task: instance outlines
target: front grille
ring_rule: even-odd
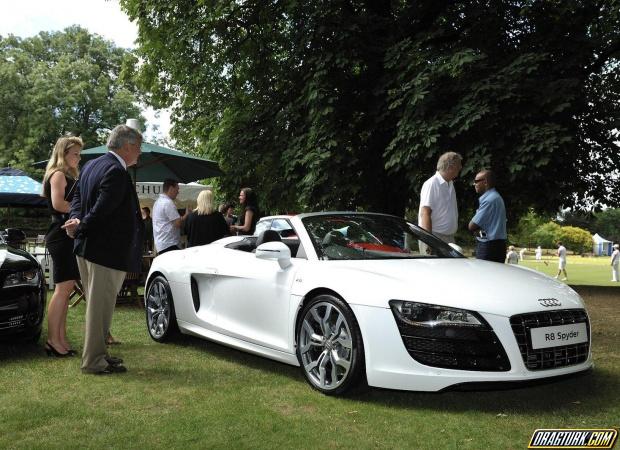
[[[44,300],[45,290],[38,291],[38,288],[12,288],[12,289],[3,289],[2,294],[9,297],[0,299],[0,330],[18,329],[26,327],[38,326],[43,319],[44,313]]]
[[[510,318],[511,326],[516,339],[525,365],[528,370],[544,370],[580,364],[587,360],[589,352],[590,338],[590,331],[587,313],[582,309],[572,309],[568,310],[558,310],[516,315]],[[588,341],[584,343],[540,349],[533,349],[530,334],[531,329],[536,328],[571,324],[576,323],[585,323],[587,328]]]
[[[445,326],[427,327],[410,325],[397,319],[397,325],[406,349],[413,359],[422,364],[435,367],[459,370],[486,371],[510,371],[510,362],[499,340],[493,330],[487,326],[475,329],[471,327]]]
[[[26,316],[23,314],[19,314],[19,315],[0,317],[0,331],[5,330],[22,328],[26,326]]]

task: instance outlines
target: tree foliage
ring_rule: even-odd
[[[553,248],[560,239],[560,231],[561,227],[557,223],[553,222],[548,222],[541,225],[533,232],[532,237],[536,244],[536,246],[540,246],[544,248]]]
[[[130,117],[139,117],[140,110],[137,105],[136,89],[132,80],[136,59],[135,55],[79,27],[71,27],[62,32],[42,32],[37,36],[25,39],[12,36],[0,38],[0,167],[10,165],[23,168],[32,173],[32,162],[47,159],[57,138],[67,133],[81,136],[88,147],[97,146],[104,142],[105,132]]]
[[[520,217],[515,227],[510,230],[509,237],[510,242],[514,243],[520,247],[531,248],[541,245],[537,240],[534,234],[539,227],[546,223],[547,219],[531,209],[529,211]]]
[[[592,236],[588,231],[581,228],[570,226],[564,226],[560,228],[558,240],[562,242],[566,247],[576,253],[581,254],[592,250],[593,243]]]
[[[181,145],[218,160],[227,173],[219,184],[231,197],[243,184],[257,187],[269,209],[363,208],[402,214],[407,207],[415,207],[422,182],[433,173],[437,157],[448,149],[464,154],[463,180],[456,185],[462,204],[474,205],[476,197],[468,182],[481,167],[492,167],[499,175],[499,186],[512,219],[531,207],[541,211],[555,211],[560,204],[579,204],[584,197],[612,205],[620,204],[620,181],[604,178],[620,164],[620,156],[611,131],[620,117],[620,81],[618,71],[620,16],[617,0],[581,1],[542,1],[521,0],[450,2],[438,0],[376,2],[365,0],[248,0],[120,0],[123,7],[139,25],[140,81],[156,106],[174,106],[174,135]]]
[[[606,239],[616,243],[620,243],[620,209],[614,209],[610,208],[596,214],[594,227],[594,231]]]
[[[557,243],[561,241],[566,248],[576,253],[583,253],[589,251],[593,245],[592,236],[589,231],[578,227],[570,226],[561,226],[554,222],[550,221],[539,226],[534,230],[531,237],[537,247],[539,245],[544,248],[551,248],[555,247]]]

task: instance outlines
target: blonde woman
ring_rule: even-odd
[[[228,235],[228,226],[222,214],[214,207],[214,196],[212,190],[202,190],[197,197],[197,208],[189,213],[184,223],[184,232],[187,236],[188,243],[188,247],[208,244],[214,241],[222,238]]]
[[[78,175],[78,168],[83,142],[79,137],[61,137],[56,143],[46,169],[43,184],[43,195],[47,200],[52,222],[45,237],[46,246],[51,256],[53,263],[53,277],[55,285],[55,289],[48,306],[48,336],[45,348],[48,355],[58,357],[74,356],[76,352],[71,349],[66,337],[66,322],[69,298],[76,281],[80,279],[77,263],[73,251],[73,241],[61,227],[68,218],[71,201],[75,192]]]

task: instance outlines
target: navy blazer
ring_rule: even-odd
[[[99,265],[127,272],[139,272],[141,268],[144,228],[137,196],[130,175],[114,154],[108,153],[86,163],[82,170],[71,205],[71,218],[77,218],[81,221],[76,231],[75,242],[75,254]]]

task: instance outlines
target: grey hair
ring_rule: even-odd
[[[462,162],[462,157],[459,153],[453,152],[446,152],[439,157],[437,164],[437,171],[444,172]]]
[[[134,144],[142,140],[142,134],[138,131],[126,125],[117,125],[112,131],[109,136],[106,144],[109,149],[115,151],[120,149],[126,144]]]

